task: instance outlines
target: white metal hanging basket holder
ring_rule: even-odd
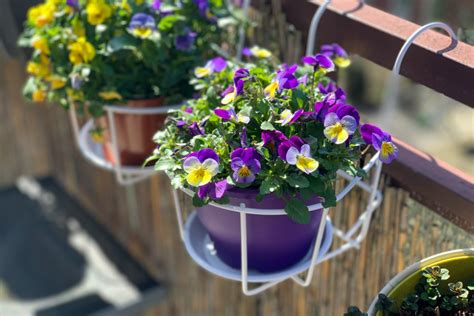
[[[110,142],[115,161],[115,164],[106,159],[101,145],[92,140],[90,133],[95,127],[92,119],[88,120],[83,126],[80,126],[74,103],[72,101],[69,108],[69,115],[76,143],[82,155],[90,162],[98,167],[115,173],[116,181],[121,185],[127,186],[135,184],[148,178],[156,174],[153,166],[146,166],[148,167],[123,165],[120,160],[115,116],[116,114],[141,115],[148,115],[167,114],[169,110],[178,109],[181,105],[174,105],[144,108],[137,108],[125,106],[106,105],[104,108],[106,112],[108,123],[110,130]],[[238,39],[236,59],[241,60],[243,47],[245,39],[245,30],[243,24],[238,31]],[[245,0],[242,7],[244,16],[248,15],[250,0]]]
[[[271,209],[249,208],[245,204],[237,205],[209,203],[213,206],[226,211],[239,212],[240,218],[241,269],[237,270],[228,266],[217,258],[212,248],[212,242],[196,216],[196,211],[192,212],[187,218],[185,223],[178,190],[173,189],[173,196],[180,235],[189,254],[196,263],[210,272],[227,279],[240,281],[242,285],[242,290],[245,295],[255,295],[262,292],[283,281],[290,279],[299,285],[305,287],[310,286],[316,265],[333,258],[353,248],[357,248],[367,235],[373,213],[382,202],[382,195],[378,188],[382,166],[378,151],[362,169],[368,174],[372,171],[372,182],[365,182],[359,177],[354,177],[343,171],[338,171],[338,176],[347,181],[347,185],[337,194],[336,201],[340,202],[353,188],[357,187],[368,193],[368,198],[366,207],[352,226],[345,231],[333,226],[328,216],[329,209],[323,207],[321,203],[308,206],[310,212],[322,209],[322,219],[316,233],[312,247],[304,258],[293,266],[277,272],[264,274],[257,271],[248,269],[247,234],[247,215],[279,216],[286,215],[284,209]],[[322,15],[330,1],[326,1],[323,5],[319,7],[314,16],[310,27],[307,54],[312,56],[317,26]],[[329,251],[333,236],[340,238],[343,242],[340,247]],[[193,196],[194,192],[188,189],[181,188],[187,195]],[[258,283],[256,287],[250,288],[248,283]],[[299,275],[306,272],[305,278]]]

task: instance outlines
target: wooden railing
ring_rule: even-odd
[[[474,178],[439,160],[414,148],[400,140],[396,140],[400,150],[399,160],[383,169],[398,185],[406,190],[417,200],[469,232],[474,234]],[[357,54],[382,66],[391,69],[401,47],[406,40],[420,26],[365,4],[358,0],[333,0],[324,14],[319,25],[317,47],[324,43],[337,42],[354,54]],[[400,74],[474,108],[474,46],[458,41],[452,42],[449,37],[434,31],[429,31],[419,37],[410,48],[402,64]],[[285,0],[282,5],[288,21],[300,30],[305,39],[313,14],[325,0]]]

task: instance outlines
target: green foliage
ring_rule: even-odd
[[[395,302],[383,294],[379,294],[378,300],[376,304],[376,310],[382,312],[383,316],[410,315],[416,316],[421,315],[471,315],[468,313],[474,313],[474,293],[473,280],[469,281],[465,287],[462,281],[451,283],[446,282],[450,278],[448,269],[442,268],[438,266],[433,266],[422,271],[420,279],[416,285],[413,293],[407,293],[407,295],[403,300],[399,308]]]

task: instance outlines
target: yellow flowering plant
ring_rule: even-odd
[[[87,104],[90,113],[96,117],[103,114],[103,105],[107,103],[124,103],[128,100],[164,97],[167,103],[175,103],[192,96],[193,90],[189,83],[189,76],[195,67],[215,53],[211,49],[220,46],[224,38],[229,41],[227,25],[237,26],[241,20],[240,11],[233,9],[227,1],[219,0],[46,0],[28,10],[24,32],[20,38],[19,45],[33,49],[32,56],[26,67],[30,77],[25,86],[24,93],[26,97],[35,102],[52,101],[67,107],[70,101],[80,105]]]

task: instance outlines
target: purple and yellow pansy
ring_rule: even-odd
[[[212,179],[218,172],[219,168],[219,158],[215,151],[209,148],[206,148],[190,154],[184,159],[183,166],[183,170],[187,173],[186,180],[188,184],[194,187],[199,187],[208,184]]]

